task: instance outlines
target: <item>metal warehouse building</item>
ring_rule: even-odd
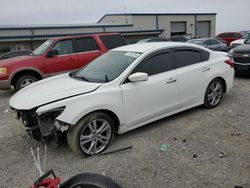
[[[0,54],[8,51],[17,50],[32,50],[36,48],[48,38],[60,36],[92,33],[109,32],[120,32],[130,44],[144,38],[162,36],[168,37],[176,35],[189,35],[192,37],[196,36],[205,37],[214,37],[215,33],[216,13],[181,13],[177,14],[159,13],[149,13],[145,14],[133,13],[127,13],[125,14],[105,14],[96,24],[80,25],[44,25],[22,26],[0,26]]]

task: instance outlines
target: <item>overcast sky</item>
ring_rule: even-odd
[[[110,13],[153,13],[157,12],[164,13],[197,13],[202,12],[217,13],[216,33],[224,31],[231,31],[250,30],[250,0],[0,0],[0,25],[33,24],[54,24],[95,23],[105,14]]]

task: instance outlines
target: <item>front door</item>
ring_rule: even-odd
[[[177,86],[176,73],[173,67],[172,55],[170,51],[165,51],[160,53],[154,54],[147,58],[143,61],[136,67],[132,73],[139,72],[143,72],[148,74],[150,78],[146,81],[140,82],[133,82],[127,81],[121,85],[123,100],[124,111],[126,115],[127,123],[128,126],[135,126],[135,125],[160,116],[169,112],[176,110],[178,103],[178,97]]]
[[[51,57],[46,57],[44,61],[44,62],[46,69],[48,75],[52,75],[70,71],[78,68],[76,60],[76,54],[74,53],[72,40],[61,40],[63,41],[58,41],[52,48],[52,50],[58,50],[58,55]]]

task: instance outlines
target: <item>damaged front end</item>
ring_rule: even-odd
[[[38,141],[42,141],[44,139],[48,141],[60,142],[63,136],[63,132],[68,129],[68,124],[65,123],[56,119],[64,110],[66,106],[62,107],[61,107],[49,110],[42,113],[36,113],[37,109],[38,108],[36,108],[29,110],[20,110],[14,109],[17,113],[17,118],[20,119],[27,129],[26,130],[30,137]]]

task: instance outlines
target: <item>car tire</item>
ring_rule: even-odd
[[[70,126],[70,127],[67,133],[67,138],[68,144],[72,151],[77,155],[81,156],[86,157],[98,154],[102,152],[107,149],[113,139],[114,135],[115,128],[114,127],[114,123],[111,117],[104,113],[100,112],[96,112],[88,115],[84,117],[75,125]]]
[[[39,78],[34,77],[36,76],[28,75],[22,75],[24,76],[20,76],[16,81],[14,85],[15,89],[16,90],[18,91],[19,90],[39,80],[37,79]]]
[[[216,78],[210,82],[206,90],[206,91],[204,99],[204,106],[207,108],[213,108],[219,105],[223,97],[224,85],[220,78]]]

